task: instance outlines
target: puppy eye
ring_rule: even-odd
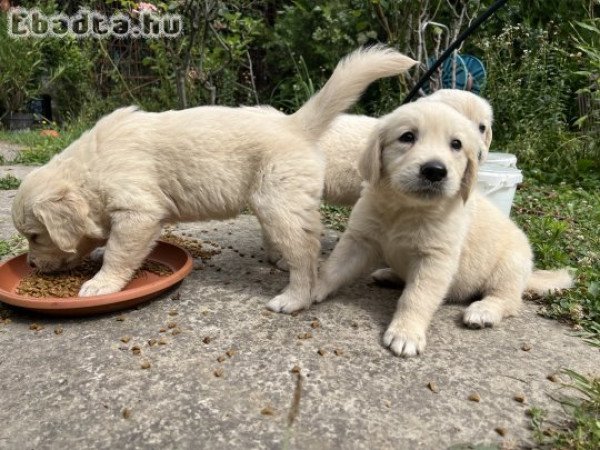
[[[462,143],[461,141],[457,139],[453,139],[451,142],[451,148],[455,150],[460,150],[462,147]]]
[[[414,143],[415,141],[415,137],[414,133],[410,132],[405,132],[399,137],[399,141],[403,143]]]
[[[482,134],[483,133],[486,131],[486,126],[484,124],[480,124],[479,126],[479,130]]]

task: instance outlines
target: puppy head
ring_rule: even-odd
[[[359,166],[362,176],[373,185],[384,183],[395,191],[418,202],[428,202],[450,199],[460,196],[463,201],[467,200],[475,181],[478,166],[477,155],[483,144],[477,128],[464,116],[452,108],[442,103],[434,102],[417,102],[402,106],[380,120],[379,127],[372,134],[369,147],[362,156]]]
[[[450,106],[465,116],[470,120],[475,123],[482,137],[484,148],[481,149],[481,156],[478,158],[480,163],[485,161],[491,145],[493,135],[492,131],[493,115],[493,111],[490,103],[481,97],[473,93],[456,89],[441,89],[428,96],[421,99],[418,101],[436,101],[444,103]]]
[[[88,237],[90,221],[88,217],[89,209],[87,202],[74,188],[64,181],[56,181],[44,167],[26,176],[17,193],[12,206],[12,216],[15,227],[29,242],[28,262],[42,272],[50,272],[69,268],[74,266],[98,244],[96,239]]]

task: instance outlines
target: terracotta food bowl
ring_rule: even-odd
[[[14,306],[49,315],[74,316],[80,316],[113,311],[130,307],[155,297],[183,279],[192,270],[192,258],[183,248],[160,240],[146,260],[163,264],[169,267],[174,273],[166,276],[162,276],[143,270],[141,276],[134,279],[121,291],[117,293],[90,297],[78,297],[58,298],[54,297],[34,298],[16,293],[20,281],[32,272],[26,261],[26,254],[22,254],[7,261],[0,265],[0,301]]]

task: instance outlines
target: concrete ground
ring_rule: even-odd
[[[399,359],[381,346],[381,337],[392,315],[399,292],[375,286],[366,278],[342,290],[335,298],[292,317],[266,311],[264,304],[286,286],[288,274],[272,268],[264,259],[259,226],[254,217],[244,215],[235,220],[180,225],[178,231],[219,244],[223,252],[200,264],[176,289],[135,309],[84,319],[46,318],[0,306],[0,402],[0,449],[36,448],[153,449],[221,448],[360,449],[528,448],[533,445],[527,409],[534,406],[548,411],[551,419],[561,418],[561,408],[554,399],[565,393],[553,375],[563,367],[598,376],[600,369],[600,354],[559,323],[539,317],[536,304],[527,302],[521,315],[507,320],[495,329],[469,330],[460,325],[463,306],[445,305],[434,317],[425,354],[415,359]],[[0,191],[0,240],[15,234],[9,216],[12,191]],[[337,233],[328,230],[323,238],[324,256],[335,246]]]

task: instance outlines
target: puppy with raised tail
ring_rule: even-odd
[[[465,311],[463,320],[467,326],[478,328],[495,325],[503,318],[517,313],[522,301],[522,293],[529,288],[541,293],[571,286],[571,276],[565,271],[532,271],[532,252],[525,234],[485,198],[473,189],[478,166],[478,155],[484,146],[479,131],[472,122],[452,108],[440,102],[420,101],[399,108],[381,119],[359,164],[360,172],[368,182],[350,217],[348,227],[321,271],[313,301],[320,302],[337,289],[354,280],[382,260],[406,283],[394,315],[382,340],[396,355],[412,356],[422,352],[426,344],[426,333],[433,315],[444,299],[461,300],[475,300]]]
[[[414,65],[415,61],[391,49],[377,46],[356,51],[340,62],[324,87],[294,114],[286,115],[271,108],[232,108],[212,106],[157,113],[141,112],[132,107],[120,109],[105,117],[47,164],[25,178],[11,207],[15,226],[30,242],[29,262],[41,271],[55,271],[73,266],[97,246],[106,243],[101,270],[81,287],[79,296],[92,296],[117,292],[123,288],[151,250],[165,223],[232,218],[249,205],[258,218],[269,243],[281,253],[291,269],[289,286],[269,303],[274,309],[289,310],[308,305],[316,277],[321,225],[318,208],[323,187],[324,157],[316,142],[336,116],[352,105],[369,84],[377,79],[402,73]]]

